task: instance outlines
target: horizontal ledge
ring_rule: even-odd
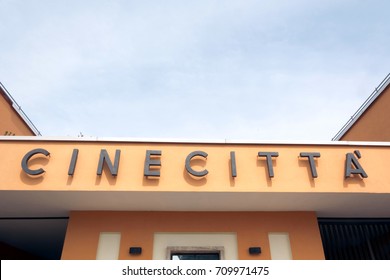
[[[123,143],[139,143],[162,144],[220,144],[243,145],[302,145],[335,146],[383,146],[385,147],[390,146],[390,142],[359,141],[270,141],[248,140],[220,139],[203,139],[205,140],[197,139],[173,139],[169,138],[165,139],[159,138],[133,138],[111,137],[61,137],[39,136],[0,136],[0,141],[8,141],[12,142],[23,141],[40,142],[38,141],[57,142],[100,142]]]

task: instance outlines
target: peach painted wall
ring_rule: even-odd
[[[152,259],[154,232],[233,232],[237,234],[238,254],[239,259],[253,260],[258,259],[271,259],[268,238],[268,232],[288,232],[290,240],[293,259],[324,259],[324,255],[316,216],[314,212],[105,212],[101,211],[93,212],[84,212],[72,211],[70,217],[62,255],[62,259],[95,259],[100,232],[121,232],[121,238],[119,259],[126,260]],[[131,246],[142,247],[143,253],[137,256],[129,255],[128,251]],[[257,255],[249,255],[248,247],[260,246],[263,254]]]
[[[33,136],[35,135],[24,121],[15,110],[12,106],[5,98],[6,98],[1,91],[0,94],[0,135],[4,135],[7,131],[18,136]]]
[[[293,192],[326,193],[390,193],[390,174],[388,170],[388,158],[390,158],[390,146],[341,145],[315,145],[239,144],[196,144],[174,143],[153,143],[86,141],[39,141],[7,140],[13,137],[4,137],[0,142],[1,157],[0,172],[1,179],[0,190],[20,190],[39,191],[43,190],[78,191],[131,191],[154,192],[158,191],[203,192],[274,192],[289,193]],[[106,149],[113,161],[116,149],[121,149],[118,177],[112,177],[106,167],[101,176],[96,174],[101,149]],[[143,173],[146,150],[162,150],[160,174],[158,179],[147,179]],[[361,156],[359,162],[369,176],[363,179],[358,176],[345,179],[344,173],[346,154],[359,149]],[[190,177],[184,167],[185,158],[191,151],[201,150],[209,153],[206,161],[195,159],[191,164],[197,171],[206,168],[210,172],[206,177],[196,180]],[[42,168],[46,171],[43,175],[34,177],[28,175],[21,169],[21,161],[26,153],[37,148],[44,148],[50,152],[50,156],[37,155],[28,162],[31,169]],[[276,151],[280,155],[273,160],[275,178],[269,179],[265,159],[257,156],[259,151]],[[318,178],[312,178],[307,158],[299,158],[300,152],[319,152],[322,156],[316,160]],[[74,176],[68,176],[68,170],[72,152],[76,148],[80,150]],[[237,177],[232,179],[230,167],[230,151],[236,151]]]
[[[370,106],[358,120],[344,135],[340,140],[347,141],[390,141],[390,86],[388,86],[374,102]]]

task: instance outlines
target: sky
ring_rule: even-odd
[[[75,136],[149,138],[163,139],[289,141],[329,141],[348,120],[390,71],[390,0],[354,0],[284,0],[206,0],[188,1],[83,0],[0,0],[0,81],[16,100],[43,136]]]

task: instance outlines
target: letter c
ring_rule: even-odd
[[[203,157],[203,158],[207,159],[208,154],[206,152],[200,151],[193,151],[195,152],[191,152],[187,157],[185,163],[185,167],[188,173],[189,173],[194,176],[198,177],[202,177],[208,174],[208,170],[206,169],[205,169],[201,171],[196,171],[193,169],[192,168],[190,163],[192,159],[193,158],[197,156]]]
[[[49,156],[50,154],[47,150],[39,148],[40,149],[36,149],[32,150],[26,154],[23,158],[21,162],[21,164],[23,171],[30,175],[34,176],[39,175],[45,172],[45,170],[41,168],[33,170],[28,167],[28,162],[30,159],[32,157],[37,154],[42,154],[46,156]]]

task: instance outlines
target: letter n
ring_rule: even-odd
[[[120,156],[120,150],[116,150],[114,161],[114,165],[113,165],[107,152],[105,149],[102,149],[100,155],[97,171],[97,175],[101,175],[103,170],[103,166],[105,162],[106,164],[109,169],[112,176],[117,176],[118,172]]]

